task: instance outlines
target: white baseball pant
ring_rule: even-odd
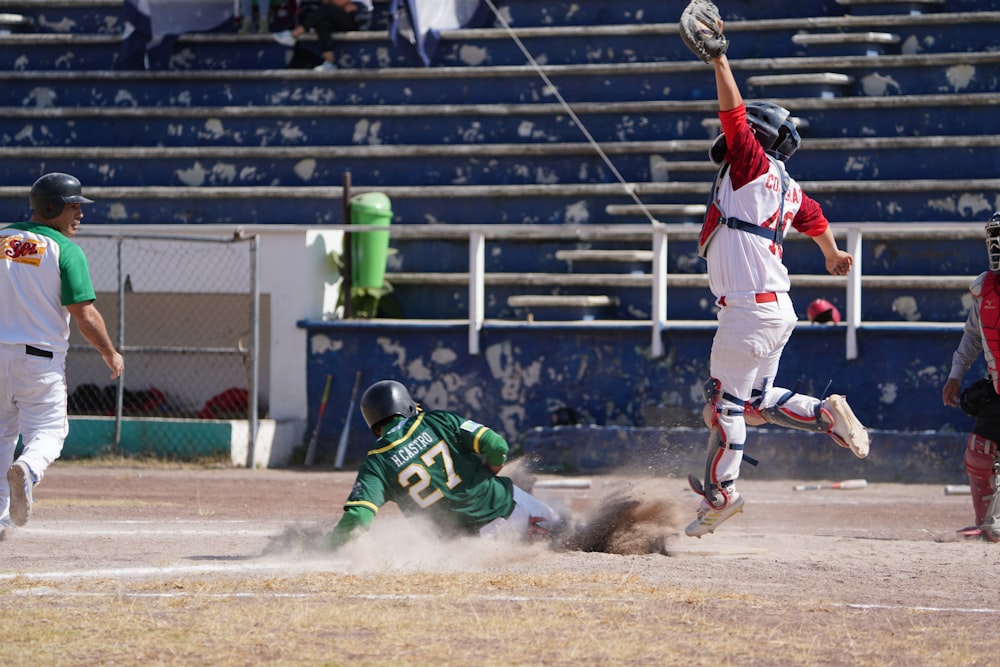
[[[26,354],[25,345],[0,344],[0,473],[0,516],[8,511],[10,493],[6,473],[13,461],[19,435],[23,444],[23,450],[19,459],[27,464],[38,482],[42,479],[48,466],[59,457],[68,431],[67,408],[67,393],[65,377],[65,352],[54,352],[52,359]]]

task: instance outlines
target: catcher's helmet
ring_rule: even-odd
[[[384,380],[375,383],[366,389],[361,398],[360,406],[364,419],[371,430],[377,434],[375,428],[386,420],[394,416],[410,417],[417,413],[417,406],[406,388],[401,383],[391,380]]]
[[[779,105],[768,102],[755,102],[746,105],[747,122],[753,131],[756,139],[770,156],[785,162],[801,146],[801,138],[794,124],[789,118],[790,112]],[[709,156],[712,162],[718,165],[722,163],[726,153],[725,133],[716,138],[709,151]]]
[[[753,130],[758,141],[770,155],[782,161],[786,161],[797,149],[801,143],[801,139],[794,124],[789,119],[790,112],[781,106],[768,102],[756,102],[746,105],[748,123]]]
[[[73,204],[94,203],[91,199],[82,196],[82,189],[80,181],[76,178],[68,174],[55,172],[42,175],[32,186],[29,196],[30,205],[37,215],[45,219],[52,219],[58,217],[63,211],[66,204]]]
[[[988,250],[989,269],[994,272],[1000,271],[1000,211],[997,211],[986,224],[986,242]]]
[[[807,307],[807,317],[811,323],[831,323],[836,324],[840,322],[841,318],[839,311],[831,302],[821,298],[817,298]]]

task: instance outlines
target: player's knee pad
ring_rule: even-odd
[[[721,381],[716,378],[709,378],[702,387],[706,403],[702,413],[703,419],[707,427],[712,428],[720,424],[723,431],[732,431],[732,425],[736,419],[742,420],[745,406],[747,402],[723,390]]]
[[[993,472],[997,451],[997,443],[973,432],[968,438],[964,458],[964,462],[969,478],[988,482]]]

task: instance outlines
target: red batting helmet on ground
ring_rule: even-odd
[[[837,308],[830,302],[821,298],[819,298],[810,303],[807,309],[807,317],[811,323],[831,323],[836,324],[840,322],[841,317]]]

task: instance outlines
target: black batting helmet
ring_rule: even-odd
[[[394,416],[410,417],[417,413],[417,406],[405,386],[394,380],[384,380],[375,383],[366,389],[361,398],[360,406],[364,419],[371,430],[375,433],[375,428],[386,420]]]
[[[29,196],[30,205],[37,215],[45,219],[52,219],[58,217],[63,211],[66,204],[74,204],[93,203],[93,200],[87,198],[82,195],[82,186],[78,179],[68,174],[55,172],[42,175],[32,186]]]

